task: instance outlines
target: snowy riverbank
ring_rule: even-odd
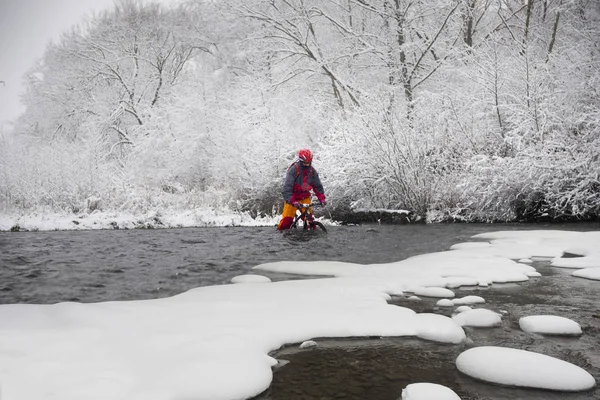
[[[254,218],[249,214],[224,209],[202,208],[179,211],[153,211],[143,214],[137,214],[95,211],[90,213],[72,214],[48,213],[33,213],[25,215],[7,214],[0,214],[0,231],[36,231],[69,230],[118,229],[137,229],[201,227],[254,226],[275,226],[279,220],[279,216],[274,217]]]

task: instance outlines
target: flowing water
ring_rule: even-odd
[[[446,250],[453,244],[470,240],[471,236],[479,233],[502,230],[558,229],[583,231],[600,229],[600,224],[533,225],[515,224],[451,224],[447,225],[374,225],[330,228],[327,234],[285,235],[270,228],[213,228],[145,230],[26,232],[0,232],[0,304],[23,303],[49,304],[64,301],[90,302],[160,298],[174,295],[195,287],[229,283],[234,276],[252,272],[251,268],[261,263],[288,260],[334,260],[365,264],[398,261],[414,255]],[[460,345],[443,345],[413,338],[353,339],[317,339],[319,347],[300,350],[296,343],[272,353],[284,366],[275,370],[273,384],[256,400],[322,399],[398,399],[405,385],[416,382],[434,382],[450,387],[464,399],[548,399],[585,400],[600,399],[600,389],[579,393],[564,393],[503,387],[476,381],[458,372],[453,362],[461,352],[475,345],[497,345],[524,349],[551,355],[583,367],[600,382],[600,282],[571,277],[570,271],[549,267],[545,262],[537,262],[535,266],[543,277],[517,284],[493,285],[489,288],[466,288],[455,290],[457,297],[472,294],[486,298],[486,308],[506,311],[501,327],[486,329],[466,329],[468,341]],[[534,314],[552,314],[566,316],[580,323],[584,332],[580,338],[545,337],[523,333],[518,326],[519,317]],[[391,303],[421,311],[449,315],[450,310],[435,308],[436,299],[424,299],[416,304],[398,296]],[[261,272],[273,280],[302,279],[306,277]]]

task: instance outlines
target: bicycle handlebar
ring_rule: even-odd
[[[302,203],[298,203],[302,206],[296,208],[301,208],[318,207],[326,207],[321,203],[307,203],[309,204]]]

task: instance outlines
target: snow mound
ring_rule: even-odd
[[[451,343],[456,344],[462,342],[466,337],[463,328],[450,318],[443,315],[428,313],[423,313],[415,315],[416,323],[417,336],[422,339],[445,343]]]
[[[308,348],[317,347],[317,343],[315,341],[311,340],[307,341],[304,341],[300,346],[301,349]]]
[[[519,320],[519,325],[522,330],[529,333],[536,333],[550,335],[561,335],[578,336],[582,334],[582,331],[580,325],[574,321],[564,317],[547,315],[536,315],[534,316],[530,316],[524,317]]]
[[[437,287],[421,287],[423,288],[418,288],[414,290],[414,294],[418,296],[429,297],[450,297],[450,298],[454,297],[454,293],[450,290],[445,288]]]
[[[497,326],[501,324],[501,315],[493,311],[486,309],[471,309],[473,310],[468,310],[461,313],[452,317],[453,320],[459,325],[463,327],[467,326],[470,327],[492,327]]]
[[[470,295],[458,299],[454,299],[453,302],[454,305],[479,304],[485,303],[485,299],[479,296]]]
[[[524,264],[520,264],[501,256],[502,248],[498,247],[495,255],[483,254],[474,250],[455,250],[419,255],[397,262],[382,264],[357,264],[334,261],[307,261],[300,263],[292,261],[279,261],[253,266],[254,270],[307,275],[331,276],[341,278],[358,279],[367,284],[385,285],[387,294],[399,295],[405,292],[419,296],[446,298],[454,298],[456,294],[447,288],[478,285],[482,286],[494,283],[519,282],[529,281],[528,274],[536,272],[535,268]]]
[[[600,257],[595,257],[581,256],[583,257],[564,258],[560,257],[552,258],[551,265],[555,267],[568,268],[576,269],[585,268],[600,268]]]
[[[564,243],[571,243],[576,242],[584,237],[582,233],[578,232],[554,230],[533,230],[529,231],[503,231],[489,232],[475,235],[471,238],[489,240],[489,247],[479,249],[473,248],[468,251],[484,252],[489,255],[506,257],[515,260],[529,259],[533,261],[551,258],[558,257],[562,254]]]
[[[267,277],[261,275],[247,274],[245,275],[240,275],[235,277],[231,279],[231,283],[237,284],[244,283],[268,283],[272,281]]]
[[[460,400],[460,397],[452,390],[442,385],[431,383],[415,383],[407,386],[402,392],[401,400]]]
[[[600,268],[600,248],[597,243],[600,243],[600,232],[582,232],[574,243],[578,244],[575,246],[563,247],[563,252],[558,256],[552,259],[551,264],[553,266],[565,268],[573,268],[577,269],[586,268]],[[580,257],[564,257],[565,253],[576,255]]]
[[[588,268],[584,269],[578,270],[572,273],[573,276],[590,279],[593,280],[600,280],[600,268]]]
[[[474,378],[503,385],[535,388],[562,391],[582,391],[592,389],[596,384],[593,376],[581,368],[567,362],[541,354],[517,349],[486,346],[469,349],[460,354],[455,362],[459,371]]]
[[[437,306],[442,307],[453,307],[454,305],[453,301],[449,299],[440,299],[436,304]]]

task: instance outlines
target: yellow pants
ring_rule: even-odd
[[[283,209],[281,219],[278,225],[277,230],[284,230],[290,228],[294,220],[296,213],[297,208],[286,202]],[[306,198],[298,202],[305,204],[310,204],[310,198]],[[312,214],[312,209],[310,211]]]

